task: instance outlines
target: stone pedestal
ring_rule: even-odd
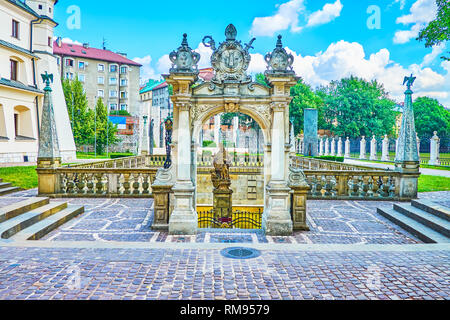
[[[350,141],[348,136],[345,142],[345,153],[344,157],[346,158],[350,158],[351,157],[350,150]]]
[[[172,186],[160,185],[152,185],[152,193],[154,197],[154,221],[151,227],[152,230],[164,231],[168,231],[169,227],[170,205],[170,194],[172,191]]]
[[[366,141],[364,136],[363,136],[361,141],[360,142],[360,155],[359,159],[361,159],[365,160],[366,158]]]
[[[310,229],[307,224],[306,220],[307,216],[307,194],[309,190],[309,186],[291,186],[292,191],[291,192],[291,208],[293,224],[293,230],[304,231],[309,231]]]
[[[382,143],[382,154],[381,161],[388,161],[390,160],[389,151],[389,139],[387,135],[385,135],[385,137]]]
[[[373,137],[370,144],[370,160],[377,160],[377,141],[375,136],[373,136]]]
[[[214,189],[213,192],[213,205],[215,213],[215,217],[220,218],[227,218],[231,219],[232,217],[232,197],[233,191],[230,189],[224,190],[218,189]]]
[[[168,231],[172,204],[171,197],[174,180],[172,172],[172,168],[166,169],[160,168],[157,173],[155,181],[152,185],[152,193],[154,197],[154,219],[153,223],[151,227],[153,231],[154,230]]]
[[[293,232],[293,224],[288,206],[290,190],[286,183],[280,182],[279,183],[271,182],[266,188],[268,198],[268,202],[263,215],[262,224],[263,229],[266,235],[275,236],[290,236]]]
[[[169,234],[174,235],[196,235],[198,227],[198,217],[197,213],[195,209],[194,198],[194,193],[195,189],[192,182],[186,182],[184,183],[178,182],[172,189],[174,193],[175,203],[174,211],[172,213],[169,220]]]
[[[440,140],[438,136],[437,135],[437,131],[434,131],[434,136],[431,138],[430,143],[430,159],[428,164],[431,165],[440,165],[440,159],[439,155],[440,149]]]

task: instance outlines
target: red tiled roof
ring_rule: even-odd
[[[96,60],[112,62],[129,65],[142,66],[142,65],[127,58],[121,55],[108,50],[104,50],[95,48],[84,48],[82,45],[70,44],[62,42],[60,47],[58,46],[57,41],[54,41],[53,46],[53,50],[54,54],[59,55],[78,57],[83,57]]]
[[[214,69],[212,68],[204,68],[199,70],[199,77],[205,81],[207,82],[211,81],[214,76]]]
[[[167,87],[168,85],[166,81],[164,81],[164,82],[152,89],[153,90],[155,90]]]

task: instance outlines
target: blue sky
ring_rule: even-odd
[[[157,77],[169,68],[168,54],[179,46],[183,32],[187,32],[190,45],[202,54],[201,68],[208,66],[210,51],[199,44],[204,35],[212,35],[217,42],[224,40],[224,30],[229,23],[233,23],[238,29],[238,39],[248,42],[254,35],[256,39],[249,72],[264,71],[263,55],[274,48],[277,34],[283,34],[283,43],[297,58],[293,69],[314,87],[351,74],[368,79],[380,79],[395,100],[402,100],[402,84],[403,76],[412,72],[418,76],[415,89],[416,95],[427,95],[436,98],[447,107],[450,107],[450,63],[444,63],[439,58],[446,47],[427,48],[415,39],[418,30],[434,17],[436,8],[433,0],[284,0],[170,1],[129,1],[125,7],[123,1],[91,0],[80,0],[75,2],[60,1],[55,8],[55,18],[60,24],[54,33],[68,41],[89,42],[91,46],[101,47],[103,36],[107,41],[107,48],[113,51],[127,52],[128,57],[144,64],[142,78]],[[67,10],[73,3],[81,9],[81,28],[70,29],[66,22],[71,15]],[[367,24],[374,11],[367,12],[368,8],[375,3],[380,11],[380,29],[369,29]]]

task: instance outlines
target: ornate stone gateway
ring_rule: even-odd
[[[197,170],[195,161],[202,124],[211,117],[220,113],[239,112],[249,115],[257,122],[263,131],[265,143],[264,158],[265,188],[265,205],[262,224],[263,231],[270,235],[290,235],[293,231],[293,224],[290,214],[289,205],[288,166],[290,147],[289,116],[290,90],[296,83],[298,79],[292,69],[293,58],[283,47],[280,35],[273,52],[266,55],[267,68],[266,75],[268,86],[253,82],[247,72],[251,57],[249,52],[255,39],[244,45],[236,39],[237,31],[232,24],[225,29],[226,40],[217,46],[212,36],[206,36],[202,42],[213,50],[211,63],[215,71],[215,76],[211,82],[202,83],[198,81],[197,63],[201,57],[189,47],[186,34],[178,51],[171,52],[170,57],[173,64],[170,74],[164,76],[168,83],[174,87],[172,99],[174,106],[173,124],[174,128],[172,173],[176,180],[174,188],[175,205],[169,221],[169,234],[196,234],[198,218],[195,208],[196,202],[196,174]]]

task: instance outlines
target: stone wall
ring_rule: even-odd
[[[255,206],[264,205],[264,176],[260,174],[258,175],[254,175],[243,173],[238,174],[240,175],[231,174],[232,183],[231,187],[233,191],[233,206],[243,206],[248,205]],[[197,174],[197,205],[212,206],[213,202],[213,187],[210,174],[202,173]]]

